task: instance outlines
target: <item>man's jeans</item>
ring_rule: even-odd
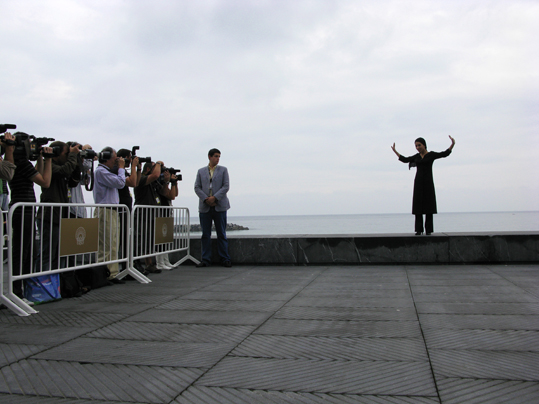
[[[211,238],[212,220],[215,224],[216,232],[217,233],[218,251],[221,262],[230,261],[230,257],[228,253],[228,243],[226,235],[227,215],[227,211],[220,212],[216,212],[215,207],[211,207],[209,212],[203,213],[199,211],[199,217],[202,230],[201,246],[202,252],[202,261],[208,264],[211,264]]]

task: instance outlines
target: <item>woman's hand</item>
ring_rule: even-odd
[[[451,138],[452,143],[450,147],[449,146],[449,150],[452,150],[455,144],[455,139],[449,135],[450,140]]]
[[[398,157],[400,157],[400,154],[397,152],[395,146],[395,142],[391,147],[391,148]]]

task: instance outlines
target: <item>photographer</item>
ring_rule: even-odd
[[[0,207],[3,211],[7,211],[9,208],[9,199],[8,197],[9,193],[7,185],[7,181],[11,180],[15,172],[16,167],[14,163],[14,153],[15,145],[8,145],[7,142],[0,142],[0,144],[2,151],[0,155]],[[7,132],[4,135],[5,141],[14,141],[15,139],[11,133]],[[1,154],[4,154],[5,149],[5,159],[2,159]]]
[[[125,180],[126,178],[125,186],[119,192],[120,203],[128,206],[130,212],[132,209],[133,203],[133,199],[129,188],[133,188],[137,186],[140,180],[141,174],[141,167],[139,167],[139,160],[137,156],[132,159],[132,154],[130,150],[126,149],[120,149],[117,154],[119,158],[120,157],[124,158],[125,162]],[[131,173],[126,170],[132,166]]]
[[[97,156],[92,158],[83,155],[85,151],[93,152],[92,147],[88,144],[84,145],[75,141],[66,142],[69,147],[77,147],[81,152],[77,153],[77,167],[73,171],[68,181],[68,197],[69,203],[84,204],[83,185],[87,190],[90,183],[90,171],[93,167],[93,161],[97,160]],[[87,285],[83,285],[81,277],[85,272],[80,270],[61,272],[60,274],[61,292],[62,298],[76,297],[80,296],[88,291]],[[88,253],[86,254],[69,257],[69,267],[78,266],[95,262],[95,253]],[[87,208],[82,206],[72,206],[69,210],[69,217],[78,219],[87,218]]]
[[[175,173],[175,170],[163,167],[162,169],[162,173],[157,182],[159,183],[160,203],[161,206],[172,206],[172,202],[178,195],[178,177]],[[157,269],[164,270],[162,269],[170,270],[174,267],[169,260],[169,253],[164,253],[156,256],[156,263]],[[163,217],[169,217],[172,213],[170,209],[161,211]]]
[[[41,202],[62,203],[69,203],[68,182],[78,167],[78,155],[80,151],[79,145],[69,145],[60,141],[56,141],[50,144],[50,147],[54,148],[55,147],[61,150],[59,155],[52,158],[51,177],[50,186],[46,188],[42,187]],[[63,213],[62,217],[67,217],[67,215]]]
[[[43,147],[37,158],[35,168],[29,160],[26,152],[14,152],[14,161],[16,168],[13,177],[9,182],[12,197],[11,198],[10,207],[18,202],[26,202],[35,203],[36,199],[34,191],[34,183],[39,185],[43,188],[48,188],[50,184],[52,172],[52,164],[51,157],[47,157],[43,160],[43,153],[52,153],[52,148],[48,147]],[[29,274],[31,272],[32,258],[32,244],[34,236],[34,207],[18,207],[13,213],[12,220],[12,226],[13,230],[12,235],[12,265],[13,275]],[[23,298],[22,287],[22,281],[18,280],[13,283],[13,291],[19,298]],[[13,136],[28,136],[21,132],[17,132]]]
[[[97,157],[93,159],[86,158],[82,158],[80,152],[78,155],[78,169],[74,170],[69,181],[68,198],[70,203],[85,203],[82,187],[89,181],[89,172],[92,168],[93,162]],[[70,207],[71,217],[82,218],[87,218],[87,212],[85,207]],[[67,143],[70,147],[75,146],[83,151],[88,150],[92,150],[92,147],[88,144],[83,146],[77,142],[73,141]]]
[[[50,144],[50,148],[56,148],[61,150],[59,155],[52,158],[51,175],[50,185],[47,187],[42,187],[42,193],[40,199],[41,203],[61,203],[65,204],[69,203],[68,190],[68,182],[72,175],[78,166],[78,155],[80,150],[78,145],[70,146],[63,142],[56,141]],[[36,260],[36,265],[39,272],[50,268],[55,269],[60,268],[59,257],[59,239],[60,219],[68,217],[69,211],[67,207],[61,208],[43,207],[39,209],[37,217],[37,224],[41,237],[40,248],[41,252]]]
[[[125,160],[117,155],[116,151],[110,147],[106,147],[101,151],[100,163],[96,169],[94,175],[94,187],[93,191],[95,204],[119,204],[119,194],[118,190],[125,186]],[[118,259],[119,244],[119,234],[118,211],[116,208],[97,208],[94,212],[94,217],[99,217],[99,239],[98,262],[110,261]],[[125,283],[121,280],[115,279],[119,272],[119,266],[117,262],[107,265],[110,272],[109,280],[115,283]]]
[[[160,201],[159,193],[160,185],[151,183],[155,183],[161,174],[162,162],[159,161],[154,164],[150,162],[145,163],[139,183],[135,188],[135,205],[154,206],[159,205]],[[138,240],[140,240],[134,255],[147,255],[153,252],[153,248],[150,242],[152,241],[154,228],[153,211],[151,214],[147,209],[137,210],[135,217],[135,227],[134,231],[139,235]],[[146,268],[143,270],[148,273],[158,273],[162,272],[153,265],[151,257],[145,257]],[[141,241],[145,235],[145,242]]]

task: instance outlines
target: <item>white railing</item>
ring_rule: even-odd
[[[200,262],[190,255],[190,217],[188,208],[160,206],[135,205],[131,214],[132,231],[131,240],[130,268],[134,269],[135,260],[139,260],[158,255],[168,253],[185,251],[186,255],[172,266],[177,267],[187,260],[191,260],[197,264]],[[121,278],[127,275],[127,269],[118,275]]]
[[[173,265],[177,266],[189,259],[196,263],[200,262],[190,255],[190,221],[189,210],[185,208],[158,206],[135,206],[132,212],[124,205],[78,204],[34,203],[17,203],[2,215],[7,216],[7,265],[0,261],[0,302],[20,316],[26,316],[37,312],[14,293],[14,284],[21,285],[24,279],[103,265],[115,266],[125,262],[127,268],[117,274],[118,279],[130,275],[141,283],[151,283],[150,279],[139,272],[134,266],[135,260],[166,253],[186,251],[186,255]],[[86,212],[85,219],[75,215],[82,210]],[[0,236],[4,241],[2,225]],[[4,276],[7,280],[4,285]]]
[[[2,303],[20,315],[29,315],[37,312],[14,293],[14,284],[21,285],[24,279],[38,276],[55,274],[84,268],[107,265],[110,267],[124,263],[128,266],[129,256],[122,253],[121,245],[129,246],[130,220],[126,229],[118,227],[119,214],[129,216],[128,207],[123,205],[84,204],[30,203],[16,203],[9,209],[7,230],[8,240],[7,290],[2,290]],[[83,207],[89,213],[86,218],[76,217],[69,207]],[[148,279],[134,269],[128,268],[128,273],[132,273],[139,281],[143,282]]]
[[[20,315],[29,315],[21,309],[7,298],[8,297],[3,296],[9,292],[5,289],[4,281],[7,277],[7,273],[4,273],[4,268],[9,268],[7,257],[8,251],[8,242],[7,237],[4,236],[4,228],[7,224],[8,211],[1,211],[2,221],[0,228],[0,238],[2,242],[2,258],[0,261],[0,303],[3,304]]]

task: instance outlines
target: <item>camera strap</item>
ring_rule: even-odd
[[[88,191],[93,191],[94,183],[94,165],[92,160],[92,163],[90,171],[90,175],[88,175],[85,171],[83,175],[83,176],[85,184],[85,189]]]

